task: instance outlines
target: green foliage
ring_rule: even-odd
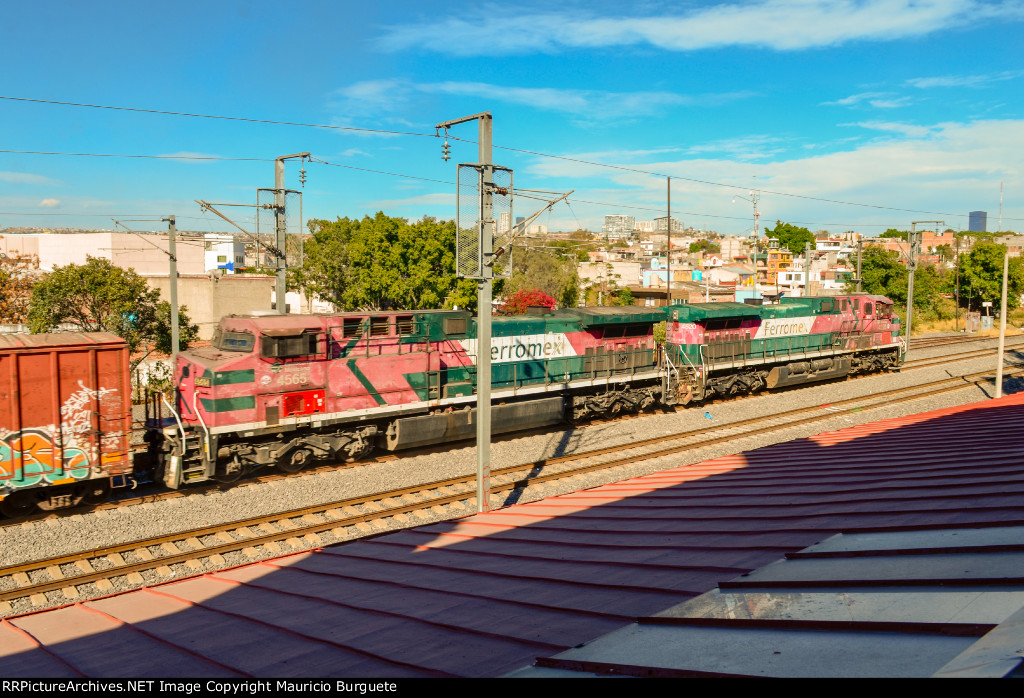
[[[718,254],[721,250],[720,244],[712,242],[711,240],[705,239],[701,239],[690,244],[689,251],[692,254],[701,252],[713,254]]]
[[[167,353],[171,352],[170,304],[159,300],[159,291],[149,287],[144,279],[133,270],[118,268],[105,259],[88,257],[86,264],[59,267],[36,283],[33,289],[28,318],[31,331],[35,333],[52,331],[62,324],[74,324],[82,331],[107,331],[125,339],[132,354],[148,346]],[[183,305],[179,310],[179,348],[184,349],[198,338],[198,327],[190,323],[186,309]]]
[[[884,238],[891,238],[895,239],[908,240],[909,231],[903,231],[891,228],[882,233],[877,237]]]
[[[631,306],[635,304],[635,299],[631,291],[627,288],[621,288],[615,294],[615,304],[621,306]]]
[[[667,333],[667,328],[666,321],[662,321],[653,325],[653,338],[656,346],[661,346],[665,344]]]
[[[907,301],[909,276],[907,268],[900,262],[900,256],[898,252],[874,246],[864,247],[862,263],[862,288],[864,292],[886,296],[897,304],[905,306]],[[914,297],[914,311],[934,310],[940,306],[940,300],[945,281],[945,275],[932,265],[918,266],[915,272]],[[851,282],[846,285],[847,292],[856,291],[856,284]]]
[[[368,309],[425,309],[458,307],[471,310],[476,308],[476,283],[472,280],[458,278],[455,268],[455,223],[426,217],[416,224],[378,212],[373,218],[367,216],[360,220],[341,218],[335,221],[315,220],[309,222],[310,230],[316,230],[311,240],[306,240],[304,272],[299,281],[304,292],[317,294],[345,310]]]
[[[545,247],[550,248],[567,257],[573,258],[580,262],[585,262],[589,261],[589,251],[593,246],[579,240],[551,240],[546,243]]]
[[[778,239],[781,248],[788,248],[794,255],[803,254],[806,243],[810,243],[811,249],[815,249],[815,238],[813,233],[806,228],[796,226],[778,221],[773,229],[766,229],[765,234],[769,237]]]
[[[516,246],[512,254],[513,267],[511,276],[503,286],[502,292],[509,295],[521,291],[537,289],[553,296],[561,307],[575,307],[578,303],[580,287],[577,258],[574,252],[564,255],[548,250]]]
[[[993,310],[998,312],[1001,306],[1002,273],[1004,256],[1007,246],[982,241],[978,241],[968,253],[960,255],[959,268],[960,305],[971,310],[980,310],[984,301],[991,301]],[[1011,310],[1018,307],[1021,295],[1024,291],[1024,262],[1019,258],[1011,258],[1009,262],[1007,298],[1007,308]]]

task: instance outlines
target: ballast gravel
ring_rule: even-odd
[[[471,442],[444,451],[262,483],[113,509],[59,516],[3,528],[0,568],[139,540],[296,509],[476,473],[476,446]],[[723,401],[711,401],[699,406],[643,415],[637,418],[554,430],[544,434],[497,439],[491,446],[491,464],[494,469],[730,423],[804,407],[828,405],[878,392],[990,369],[995,374],[995,356],[955,361],[931,367],[872,376]],[[884,407],[854,411],[838,409],[827,421],[754,435],[668,457],[578,477],[570,483],[552,483],[541,489],[529,488],[514,493],[515,502],[527,502],[683,465],[860,424],[992,399],[995,389],[991,383],[908,402],[889,402]],[[108,586],[80,585],[80,598],[70,599],[60,592],[49,593],[46,605],[33,605],[27,600],[14,601],[9,610],[0,609],[0,617],[122,591],[136,586],[123,577],[115,577]],[[957,348],[937,347],[912,351],[910,359],[922,359],[997,345],[997,338],[985,338]],[[387,527],[374,528],[373,534],[448,518],[427,510],[427,517],[409,517],[407,524],[388,519]],[[258,559],[238,553],[225,556],[223,567],[247,563]],[[1004,378],[1004,395],[1024,390],[1022,378]],[[147,584],[173,579],[145,571],[142,576]],[[198,572],[182,564],[172,567],[175,577]],[[341,542],[330,533],[321,534],[321,546]],[[8,577],[0,579],[0,590],[12,589],[15,583]],[[350,527],[349,539],[365,535]],[[1021,339],[1011,336],[1007,348]],[[204,571],[218,568],[208,562]],[[135,562],[131,552],[123,557]],[[297,551],[286,547],[280,553]]]

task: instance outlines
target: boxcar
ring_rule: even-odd
[[[126,480],[131,474],[131,398],[128,348],[123,339],[107,333],[67,333],[51,335],[0,335],[0,511],[11,517],[28,513],[37,507],[46,510],[106,500],[114,479]]]

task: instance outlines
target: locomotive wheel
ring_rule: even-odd
[[[0,513],[10,518],[26,516],[35,512],[36,508],[36,503],[35,499],[30,492],[22,492],[8,495],[7,497],[0,501]]]
[[[229,484],[236,482],[244,476],[249,468],[243,467],[237,467],[234,471],[214,475],[212,479],[220,483]]]
[[[298,472],[311,463],[313,459],[311,451],[307,449],[300,448],[295,450],[284,460],[279,463],[278,467],[285,472],[292,473]]]
[[[109,480],[94,480],[82,487],[83,496],[80,503],[88,506],[101,504],[107,501],[111,493],[111,486]]]

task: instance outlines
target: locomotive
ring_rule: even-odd
[[[357,312],[321,315],[256,315],[222,317],[210,346],[178,354],[173,399],[157,394],[147,401],[147,451],[143,467],[151,478],[171,488],[209,480],[230,482],[262,466],[296,472],[316,460],[358,460],[378,448],[394,451],[473,438],[476,430],[476,320],[465,310]],[[693,403],[717,397],[834,379],[865,372],[898,369],[906,349],[890,300],[881,296],[854,294],[840,296],[795,298],[764,306],[735,303],[679,304],[662,307],[579,308],[492,319],[492,434]],[[75,497],[54,500],[57,475],[30,485],[15,476],[22,461],[14,444],[0,454],[0,510],[21,512],[28,502],[50,509]],[[97,454],[89,476],[103,476],[103,459]],[[0,422],[0,438],[7,442],[17,429]],[[112,485],[122,484],[120,471],[110,473]],[[654,338],[664,322],[664,343]]]

